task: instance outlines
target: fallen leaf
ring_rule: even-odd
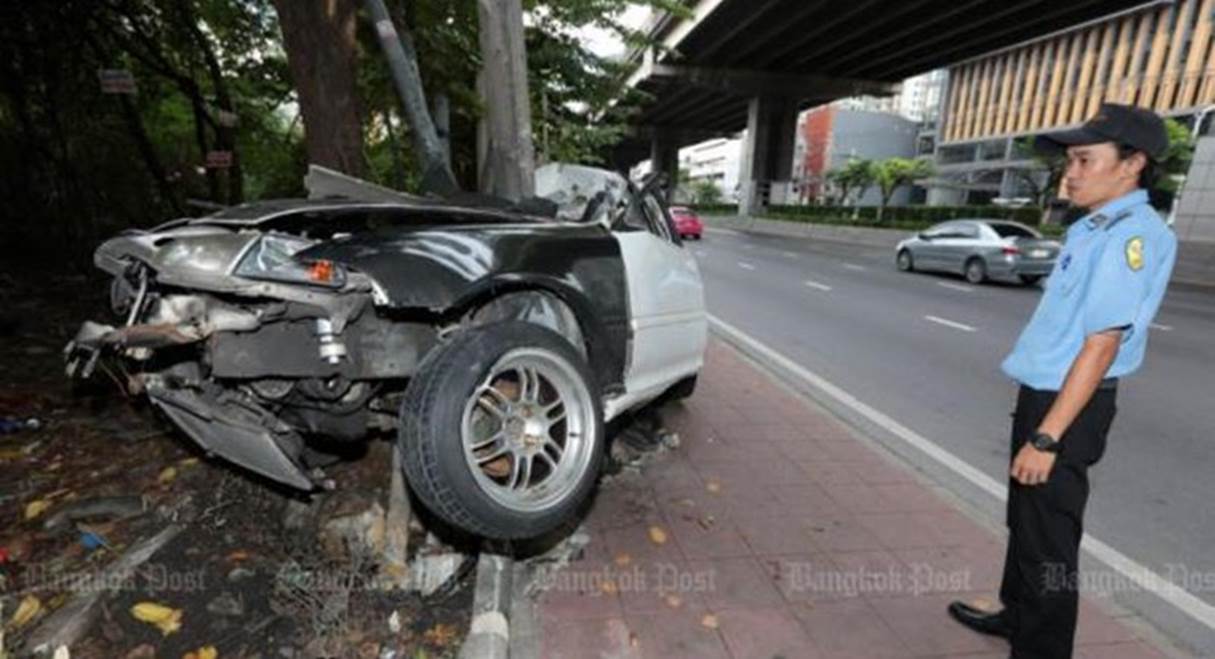
[[[701,625],[709,629],[717,629],[719,625],[716,615],[712,614],[706,614],[702,617],[701,621]]]
[[[163,485],[171,483],[177,477],[177,471],[175,467],[170,466],[163,469],[158,476],[158,482]]]
[[[719,481],[715,480],[709,480],[706,484],[706,490],[711,493],[719,493],[721,490],[721,485]]]
[[[630,554],[626,552],[621,552],[616,555],[614,559],[614,563],[618,566],[622,567],[626,566],[630,564],[632,559]]]
[[[19,629],[27,624],[31,621],[42,611],[43,607],[41,602],[36,596],[28,595],[22,600],[10,621],[10,626],[15,629]]]
[[[672,594],[665,597],[665,602],[670,608],[677,609],[682,606],[682,598]]]
[[[600,588],[603,593],[609,595],[618,593],[618,588],[616,582],[612,580],[606,580],[601,582],[601,586]]]
[[[28,503],[25,509],[25,520],[27,521],[32,520],[38,517],[50,507],[50,502],[45,499],[38,499]]]
[[[667,533],[660,527],[655,525],[651,525],[648,530],[649,538],[654,544],[661,545],[665,544],[667,541]]]
[[[6,449],[4,450],[0,450],[0,462],[18,460],[26,456],[25,452],[21,449]]]
[[[229,562],[239,562],[248,560],[250,554],[245,550],[234,550],[227,555],[226,560]]]
[[[428,644],[444,647],[448,645],[458,638],[460,632],[453,626],[439,623],[424,632],[423,636]]]
[[[199,463],[199,458],[191,457],[180,460],[177,464],[182,467],[186,467],[193,466]]]
[[[160,629],[163,635],[167,636],[179,630],[181,626],[182,610],[150,602],[142,602],[132,606],[131,613],[136,619],[153,625]]]
[[[219,655],[217,650],[214,646],[208,645],[202,647],[195,651],[186,653],[183,657],[183,659],[217,659]]]
[[[706,515],[696,520],[697,522],[703,529],[708,530],[716,525],[716,518],[712,515]]]
[[[144,643],[134,648],[126,654],[125,659],[155,659],[156,653],[155,647],[151,644]]]
[[[64,645],[59,645],[56,649],[53,654],[53,659],[70,659],[71,655],[68,646]]]

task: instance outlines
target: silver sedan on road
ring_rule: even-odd
[[[1016,277],[1026,285],[1036,284],[1042,277],[1050,273],[1061,246],[1058,241],[1043,238],[1039,232],[1021,223],[995,219],[965,219],[949,221],[936,225],[902,241],[896,246],[896,262],[899,269],[905,271],[917,270],[950,272],[963,275],[969,283],[978,284],[992,277]]]

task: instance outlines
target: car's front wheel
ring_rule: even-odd
[[[903,249],[898,252],[896,259],[896,265],[900,271],[909,272],[914,270],[913,258],[909,249]]]
[[[427,356],[407,388],[401,412],[400,434],[406,477],[420,500],[442,519],[469,532],[490,538],[513,539],[536,537],[571,519],[593,489],[603,454],[604,434],[598,389],[581,355],[559,334],[534,324],[512,321],[480,326],[463,332]]]

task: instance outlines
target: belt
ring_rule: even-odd
[[[1116,390],[1118,384],[1119,378],[1115,377],[1109,377],[1100,381],[1096,390]],[[1039,390],[1024,384],[1020,386],[1032,391],[1042,391],[1052,393],[1058,393],[1056,390]]]

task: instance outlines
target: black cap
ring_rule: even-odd
[[[1142,151],[1154,160],[1161,160],[1168,148],[1168,139],[1163,120],[1151,110],[1135,106],[1109,103],[1103,103],[1095,115],[1078,128],[1041,135],[1035,138],[1034,146],[1040,153],[1055,154],[1065,150],[1069,146],[1113,142]]]

